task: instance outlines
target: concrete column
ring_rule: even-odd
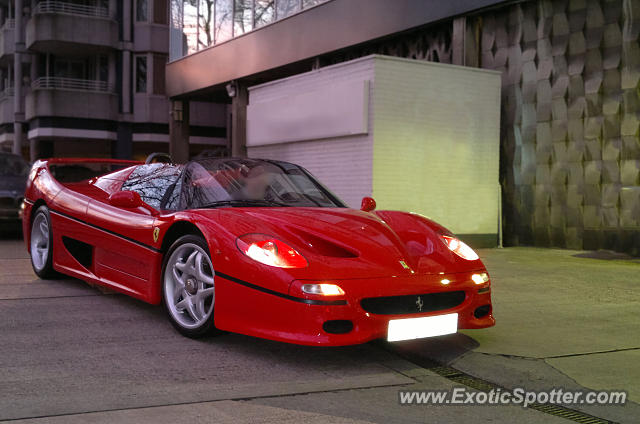
[[[235,96],[232,97],[231,115],[231,156],[236,157],[247,157],[246,146],[246,123],[247,115],[248,93],[247,87],[241,84],[236,84],[236,91]]]
[[[456,65],[475,67],[479,67],[480,61],[480,23],[479,18],[474,18],[460,17],[453,20],[452,49],[452,63]]]
[[[122,112],[126,114],[132,112],[131,109],[132,84],[131,80],[132,76],[132,64],[131,60],[132,56],[130,51],[122,51],[122,91],[121,95],[122,101]]]
[[[133,155],[132,128],[132,124],[128,122],[118,122],[117,129],[117,139],[112,144],[112,151],[111,153],[114,158],[123,159],[131,159]]]
[[[457,65],[465,65],[465,38],[466,18],[464,17],[454,18],[452,25],[453,25],[452,38],[452,64]]]
[[[123,36],[123,41],[127,42],[132,40],[132,0],[123,0],[123,16],[122,20]]]
[[[24,118],[22,110],[22,98],[23,94],[22,85],[22,53],[24,49],[23,35],[24,31],[23,24],[23,0],[15,0],[15,24],[14,37],[15,43],[14,66],[14,128],[13,153],[17,154],[21,154],[21,147],[23,136],[23,123]]]
[[[170,138],[169,153],[174,163],[186,163],[189,159],[189,105],[188,101],[174,100],[171,103],[170,121],[169,119]]]

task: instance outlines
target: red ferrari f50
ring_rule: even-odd
[[[349,345],[386,337],[390,342],[453,333],[458,330],[493,326],[489,276],[477,254],[448,230],[421,215],[395,211],[374,211],[374,199],[364,198],[362,211],[349,208],[302,167],[281,161],[227,158],[192,161],[184,165],[96,159],[54,159],[38,161],[32,167],[24,199],[23,228],[34,271],[42,278],[50,278],[58,272],[119,291],[152,304],[163,303],[172,324],[185,336],[196,337],[222,330],[299,344],[318,345]]]

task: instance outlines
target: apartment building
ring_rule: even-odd
[[[58,156],[142,157],[153,151],[168,151],[169,117],[169,103],[165,94],[165,70],[169,49],[169,13],[167,0],[0,0],[0,148],[17,152],[31,158]],[[216,149],[226,144],[226,107],[222,105],[203,104],[192,106],[192,132],[199,136],[192,140],[194,154],[205,149]]]

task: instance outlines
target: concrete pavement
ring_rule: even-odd
[[[484,250],[480,252],[492,276],[494,305],[498,324],[492,329],[465,331],[453,336],[387,346],[382,342],[343,348],[311,348],[272,342],[233,334],[197,341],[181,338],[168,323],[162,310],[120,295],[105,295],[77,280],[41,281],[32,273],[21,239],[0,240],[0,420],[17,420],[21,422],[319,422],[417,423],[422,422],[570,422],[562,418],[515,406],[433,405],[399,406],[398,389],[450,389],[461,385],[420,366],[434,360],[506,388],[620,389],[628,391],[633,401],[639,401],[637,361],[640,348],[637,283],[640,267],[638,260],[575,257],[585,252],[520,248]],[[626,406],[571,406],[586,413],[618,422],[638,422],[639,406],[629,402]]]

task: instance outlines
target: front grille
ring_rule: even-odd
[[[449,309],[460,305],[465,299],[465,291],[452,291],[450,292],[444,292],[415,295],[394,296],[382,297],[366,298],[361,301],[361,305],[364,310],[371,313],[387,315],[392,314],[409,314],[431,312]]]

